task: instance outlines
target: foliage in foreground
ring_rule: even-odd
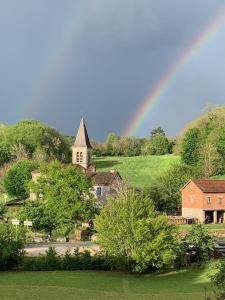
[[[225,259],[223,259],[217,266],[217,270],[215,274],[211,276],[211,280],[213,285],[213,290],[217,300],[224,300],[225,298]]]
[[[92,217],[96,211],[94,200],[90,190],[92,186],[90,180],[88,180],[86,176],[80,169],[70,165],[66,166],[56,161],[50,163],[41,165],[41,175],[36,182],[32,182],[31,187],[32,192],[36,193],[37,200],[33,202],[27,203],[20,217],[22,220],[27,218],[33,221],[34,230],[44,230],[51,236],[53,230],[58,229],[63,230],[65,235],[68,234],[78,221],[84,221]]]
[[[40,255],[36,257],[25,257],[23,261],[23,270],[30,271],[42,271],[65,270],[116,270],[125,271],[129,270],[127,261],[123,258],[117,257],[110,257],[104,254],[98,254],[91,256],[89,251],[80,252],[76,248],[73,253],[69,250],[62,256],[57,254],[56,250],[50,246],[45,255]]]
[[[192,248],[195,253],[195,260],[200,263],[200,262],[204,262],[208,260],[212,255],[215,248],[214,242],[212,236],[210,236],[206,227],[202,224],[194,224],[185,239],[185,243],[187,247]]]
[[[25,234],[24,230],[19,228],[17,232],[16,233],[16,228],[6,223],[0,222],[0,270],[8,270],[18,266],[22,261],[23,255],[23,250],[25,239]]]
[[[169,224],[168,220],[166,216],[158,215],[155,211],[152,201],[147,197],[142,194],[138,194],[126,191],[120,194],[117,199],[109,199],[106,205],[102,210],[99,216],[96,217],[95,227],[98,233],[98,242],[103,249],[111,256],[115,256],[123,257],[132,262],[133,271],[138,272],[143,272],[147,270],[163,269],[173,266],[177,258],[180,248],[179,239],[176,226]]]

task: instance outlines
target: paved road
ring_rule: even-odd
[[[99,251],[99,246],[94,243],[90,241],[86,241],[88,242],[83,242],[63,243],[55,243],[51,242],[47,243],[42,243],[30,244],[26,245],[25,250],[27,255],[32,256],[36,256],[40,254],[45,254],[46,250],[51,246],[55,248],[58,254],[65,254],[65,253],[69,248],[73,253],[74,249],[79,248],[80,251],[89,250],[93,253],[95,253]]]

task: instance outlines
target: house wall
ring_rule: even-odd
[[[225,210],[225,193],[214,193],[212,194],[208,193],[204,193],[203,196],[203,209],[206,210]],[[208,203],[207,198],[210,197],[211,201],[210,202],[212,203]],[[220,203],[219,199],[223,200],[222,201],[222,203]]]
[[[182,211],[184,207],[186,210],[187,208],[192,209],[203,209],[204,195],[200,189],[191,181],[183,188],[182,193]]]
[[[200,222],[204,222],[205,220],[205,214],[203,210],[204,209],[194,208],[183,208],[182,206],[182,216],[185,218],[195,218],[199,220]]]

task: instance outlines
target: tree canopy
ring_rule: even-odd
[[[12,165],[12,166],[8,171],[5,176],[4,181],[4,187],[6,191],[9,195],[20,199],[24,199],[28,198],[29,194],[29,182],[30,182],[32,178],[32,174],[31,173],[37,166],[38,165],[34,162],[29,160],[21,160],[23,161],[19,161]]]
[[[31,190],[36,194],[37,198],[36,202],[32,204],[27,204],[25,210],[25,214],[31,219],[35,221],[36,230],[37,229],[45,230],[51,233],[51,231],[57,228],[65,229],[65,232],[70,230],[79,221],[86,220],[94,215],[96,211],[95,204],[91,190],[92,185],[90,181],[80,169],[71,165],[64,165],[57,161],[54,161],[48,164],[42,164],[40,168],[41,175],[37,181],[31,183]]]
[[[176,251],[179,247],[179,243],[177,237],[177,231],[175,226],[168,223],[167,217],[156,214],[152,201],[147,197],[142,194],[137,194],[133,192],[126,192],[121,194],[115,199],[109,199],[105,207],[101,210],[100,215],[96,217],[95,227],[98,233],[98,242],[105,251],[110,255],[124,257],[133,264],[133,271],[142,272],[148,269],[160,269],[172,266],[176,258]]]
[[[40,149],[51,159],[58,159],[62,161],[68,161],[70,157],[70,146],[68,140],[62,135],[54,129],[38,121],[34,120],[25,120],[11,126],[5,126],[1,128],[0,135],[0,145],[4,145],[8,149],[15,155],[17,151],[13,151],[13,148],[18,147],[22,145],[27,154],[30,158],[34,156]]]

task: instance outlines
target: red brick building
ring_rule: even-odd
[[[191,180],[183,187],[182,192],[182,216],[186,218],[197,218],[200,222],[211,223],[225,223],[225,180]]]

